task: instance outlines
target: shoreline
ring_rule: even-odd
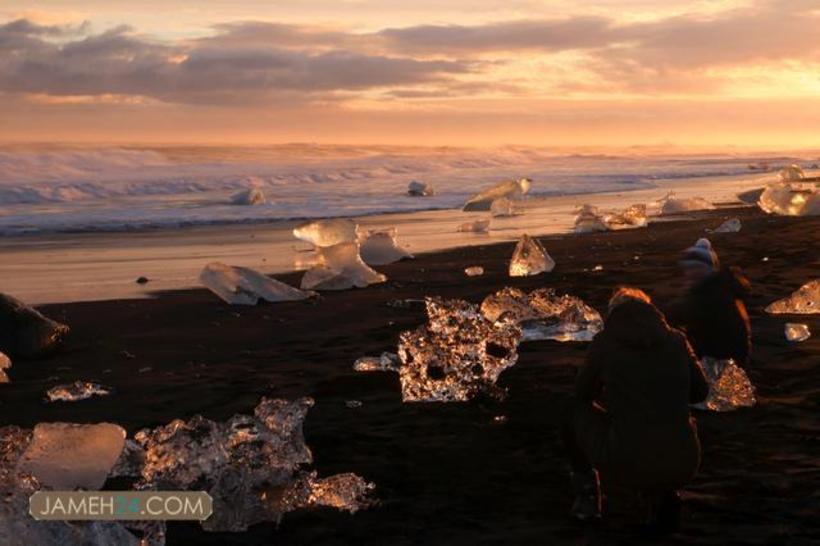
[[[207,263],[215,261],[252,268],[267,274],[280,274],[299,270],[300,256],[311,246],[294,238],[290,232],[300,221],[278,221],[271,223],[261,223],[197,226],[171,230],[165,229],[123,232],[63,233],[0,237],[0,289],[32,304],[152,297],[153,292],[198,287],[198,274]],[[759,178],[744,176],[732,178],[696,179],[696,183],[673,179],[652,189],[531,199],[520,202],[523,213],[512,217],[493,219],[490,232],[486,234],[460,233],[456,229],[462,223],[488,217],[488,213],[469,213],[456,209],[442,209],[420,212],[398,212],[353,217],[363,230],[397,227],[399,244],[414,254],[418,254],[517,240],[524,232],[534,236],[572,235],[576,207],[589,202],[603,209],[617,209],[641,202],[650,204],[672,190],[680,197],[705,196],[707,200],[721,205],[719,211],[728,206],[743,206],[737,195],[759,187]],[[652,222],[666,222],[680,217],[649,217]],[[151,281],[145,285],[136,285],[135,280],[143,275]],[[683,217],[700,217],[698,212]]]
[[[684,528],[669,544],[809,544],[817,529],[819,466],[809,447],[820,426],[815,400],[820,394],[816,355],[820,352],[820,315],[780,316],[763,313],[763,306],[792,292],[817,274],[820,218],[771,217],[751,208],[731,210],[744,223],[740,233],[706,234],[720,222],[721,210],[694,221],[655,223],[644,229],[542,239],[557,264],[553,273],[513,279],[506,274],[513,242],[447,250],[384,266],[389,281],[363,289],[324,293],[317,299],[245,307],[227,305],[205,289],[172,290],[148,299],[83,302],[40,306],[42,312],[73,327],[65,350],[43,361],[16,361],[9,371],[11,383],[0,385],[0,423],[30,427],[39,422],[118,423],[130,432],[198,414],[221,421],[237,413],[248,413],[262,396],[289,398],[311,396],[317,401],[305,420],[305,435],[320,476],[351,471],[375,483],[379,505],[352,515],[325,509],[287,514],[280,525],[265,522],[239,534],[209,534],[192,523],[170,523],[167,544],[283,544],[528,543],[575,544],[584,540],[607,544],[635,542],[631,526],[642,517],[631,492],[608,488],[607,518],[597,528],[580,529],[566,516],[572,494],[558,437],[561,409],[570,396],[576,368],[583,362],[587,343],[532,342],[520,346],[518,363],[502,374],[498,384],[508,392],[505,401],[444,404],[402,403],[398,379],[394,373],[356,373],[351,366],[358,357],[395,350],[399,333],[424,323],[423,309],[390,307],[388,301],[434,295],[476,302],[507,285],[528,291],[545,285],[577,296],[601,312],[615,286],[624,284],[644,288],[662,308],[683,286],[677,262],[681,251],[703,235],[710,236],[724,265],[740,265],[753,284],[749,307],[754,333],[753,358],[746,371],[757,389],[758,406],[727,414],[697,412],[703,454],[700,473],[685,491]],[[114,388],[113,395],[72,403],[45,403],[46,389],[76,380],[94,381]],[[787,343],[783,335],[784,322],[807,322],[814,335],[802,344]],[[466,278],[463,268],[482,264],[485,275]],[[276,277],[293,284],[300,274],[288,273]],[[362,403],[356,408],[346,406],[351,399]]]

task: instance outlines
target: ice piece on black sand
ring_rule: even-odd
[[[344,218],[339,218],[335,219],[318,220],[305,223],[300,225],[293,229],[293,233],[296,238],[312,244],[317,247],[330,247],[342,243],[353,242],[357,241],[357,224],[353,220]]]
[[[820,313],[820,279],[816,279],[807,283],[787,297],[769,304],[765,309],[766,312],[773,314],[816,314]]]
[[[538,240],[524,234],[516,246],[509,265],[509,275],[512,277],[530,276],[552,271],[555,267],[555,263]]]
[[[83,400],[93,397],[102,396],[107,396],[114,392],[112,388],[96,383],[78,380],[73,383],[55,386],[46,392],[47,399],[51,402],[61,401],[64,402],[71,402]]]
[[[484,190],[469,199],[462,209],[465,211],[490,211],[492,206],[493,201],[503,198],[512,199],[519,199],[529,192],[532,180],[526,178],[522,178],[517,180],[512,180],[506,181]]]
[[[371,230],[362,236],[360,242],[360,254],[363,261],[369,265],[374,266],[390,264],[406,258],[414,258],[411,254],[399,246],[396,239],[397,233],[396,229],[392,227],[384,230]]]
[[[249,268],[231,266],[218,262],[212,262],[205,267],[200,274],[200,282],[227,303],[235,305],[256,305],[260,299],[270,302],[291,301],[306,299],[314,294],[300,290]]]

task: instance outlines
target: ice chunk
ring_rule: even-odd
[[[407,402],[415,401],[440,402],[466,401],[481,393],[499,393],[495,384],[501,372],[517,362],[517,347],[521,334],[520,329],[512,323],[492,323],[482,316],[477,306],[464,301],[427,298],[426,304],[429,323],[414,330],[403,332],[400,336],[398,355],[401,361],[399,372],[403,400]]]
[[[805,178],[805,174],[803,170],[798,164],[794,164],[782,169],[779,173],[779,178],[783,181],[788,182],[801,180]]]
[[[126,435],[124,429],[115,424],[103,423],[89,425],[66,423],[40,423],[34,428],[31,442],[19,461],[18,471],[30,473],[44,486],[57,490],[72,490],[79,488],[90,490],[99,490],[122,452]]]
[[[396,239],[396,228],[391,228],[383,230],[371,230],[364,234],[360,242],[360,252],[362,260],[369,265],[384,265],[396,262],[405,258],[413,258],[412,254],[398,246]]]
[[[788,341],[795,342],[802,342],[810,338],[811,334],[808,325],[799,323],[785,323],[785,335]]]
[[[113,389],[96,383],[81,381],[75,381],[74,383],[56,386],[48,390],[46,394],[49,402],[61,401],[68,402],[84,400],[96,396],[106,396],[111,394]]]
[[[517,323],[522,329],[522,342],[540,340],[575,341],[591,341],[603,328],[603,319],[597,311],[578,298],[568,295],[558,296],[552,288],[538,289],[528,294],[518,289],[508,287],[485,298],[481,305],[481,312],[487,319],[496,323],[510,321]]]
[[[510,217],[516,215],[516,211],[511,200],[505,197],[503,197],[493,201],[491,204],[491,216],[496,217]]]
[[[770,182],[764,189],[758,200],[758,206],[767,213],[790,216],[811,216],[820,215],[820,194],[817,187],[817,179],[809,179],[786,177],[781,176],[781,178]]]
[[[740,219],[736,218],[731,219],[727,220],[714,230],[715,233],[735,233],[740,231],[742,226]]]
[[[802,286],[788,297],[772,303],[765,308],[765,311],[772,314],[816,314],[820,313],[820,279],[815,279]]]
[[[469,199],[463,208],[464,211],[490,211],[494,201],[502,198],[513,199],[519,199],[529,192],[531,185],[531,180],[526,178],[522,178],[518,180],[512,180],[503,182],[495,186],[482,191]]]
[[[713,204],[700,197],[686,198],[676,198],[674,192],[669,192],[661,201],[661,214],[665,215],[678,214],[694,211],[705,210],[711,210],[715,208]]]
[[[509,275],[513,277],[530,276],[552,271],[555,267],[555,263],[537,239],[532,238],[524,234],[515,248],[509,267]]]
[[[599,212],[597,208],[590,204],[586,204],[581,207],[576,217],[574,229],[576,233],[583,233],[602,232],[612,230],[632,229],[647,226],[646,204],[635,204],[621,211],[616,211],[604,214]]]
[[[480,266],[472,266],[465,268],[464,272],[468,277],[480,276],[484,274],[484,268]]]
[[[736,365],[733,360],[719,360],[709,357],[703,357],[702,363],[709,385],[708,398],[703,402],[693,405],[694,408],[722,412],[731,411],[743,407],[751,407],[755,405],[756,401],[754,388],[743,369]]]
[[[6,372],[12,365],[11,361],[4,353],[0,352],[0,383],[5,383],[9,382],[9,380]]]
[[[457,232],[487,233],[489,231],[490,223],[490,219],[484,219],[482,220],[478,220],[461,224],[458,228]]]
[[[273,302],[302,300],[312,296],[313,294],[297,289],[249,268],[231,266],[218,262],[212,262],[205,267],[200,274],[200,281],[225,302],[236,305],[256,305],[260,299]]]
[[[370,268],[362,259],[359,252],[359,246],[357,242],[348,242],[317,249],[318,263],[310,269],[305,272],[301,282],[301,289],[330,290],[342,290],[355,287],[365,287],[371,284],[385,282],[387,277]]]
[[[261,188],[254,187],[234,193],[231,198],[231,203],[235,205],[241,205],[248,206],[266,204],[266,198]]]
[[[394,353],[384,352],[378,357],[371,357],[367,356],[359,358],[354,362],[353,369],[360,372],[381,371],[398,371],[400,363],[398,356]]]
[[[214,502],[214,514],[202,524],[204,529],[218,532],[246,530],[248,526],[263,521],[277,521],[288,511],[317,504],[323,499],[332,505],[346,509],[364,504],[363,496],[374,487],[356,476],[344,474],[317,481],[314,474],[306,473],[300,467],[313,461],[312,455],[304,440],[301,423],[314,401],[310,397],[292,401],[263,398],[251,416],[237,414],[226,422],[216,422],[197,415],[187,421],[176,420],[163,427],[138,432],[134,437],[145,451],[145,463],[142,470],[143,488],[171,489],[199,489],[208,491]]]
[[[311,243],[317,247],[330,247],[342,243],[353,242],[357,242],[357,223],[349,219],[340,218],[338,219],[331,219],[314,221],[302,224],[293,229],[293,233],[296,238]]]
[[[26,358],[37,358],[48,355],[60,348],[69,332],[69,327],[46,317],[33,308],[10,296],[0,293],[0,350],[13,357]]]
[[[434,189],[430,184],[422,182],[416,180],[412,180],[408,185],[408,195],[413,196],[419,197],[426,196],[430,196],[434,195]]]

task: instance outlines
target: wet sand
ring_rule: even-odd
[[[167,291],[156,298],[48,305],[42,311],[73,326],[66,351],[45,361],[16,362],[10,372],[12,383],[0,386],[0,424],[31,426],[41,421],[116,422],[130,432],[199,413],[216,420],[251,411],[261,396],[293,397],[309,395],[317,400],[304,425],[319,475],[353,471],[376,483],[380,505],[353,515],[326,509],[288,514],[279,526],[263,523],[242,534],[208,534],[192,524],[169,524],[168,544],[635,544],[642,511],[633,492],[608,488],[605,520],[592,529],[579,526],[567,517],[572,494],[558,439],[559,409],[569,397],[576,367],[582,363],[587,343],[538,342],[521,345],[519,362],[500,376],[508,399],[461,404],[402,404],[397,375],[389,373],[356,373],[350,368],[357,357],[395,350],[398,333],[424,322],[423,308],[398,309],[387,305],[390,300],[437,295],[477,301],[506,284],[528,290],[548,285],[578,296],[602,311],[613,288],[623,284],[642,287],[661,305],[679,292],[678,252],[732,215],[744,221],[741,233],[709,235],[724,264],[740,264],[754,285],[749,307],[754,330],[754,355],[747,372],[758,390],[759,406],[725,414],[697,413],[704,450],[702,470],[685,494],[684,530],[662,544],[811,544],[820,531],[820,317],[768,316],[761,308],[820,274],[820,218],[768,218],[754,208],[705,212],[698,221],[653,224],[648,229],[604,234],[545,237],[540,239],[558,264],[553,273],[512,280],[505,274],[513,243],[455,249],[383,267],[389,282],[364,289],[325,294],[319,299],[246,308],[226,306],[206,290]],[[72,403],[43,403],[48,387],[77,379],[94,380],[116,388],[114,396]],[[784,322],[807,322],[815,336],[802,344],[789,344],[782,335]],[[468,279],[462,270],[470,265],[483,265],[486,275]],[[362,407],[346,408],[347,400],[361,400]],[[296,284],[298,273],[278,277]]]

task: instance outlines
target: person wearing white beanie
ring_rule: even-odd
[[[685,250],[679,262],[686,280],[686,293],[665,311],[671,325],[684,330],[698,357],[708,356],[721,360],[732,358],[739,366],[748,363],[751,347],[751,333],[749,320],[744,301],[748,295],[749,283],[737,267],[721,267],[717,253],[708,239],[702,238]]]

